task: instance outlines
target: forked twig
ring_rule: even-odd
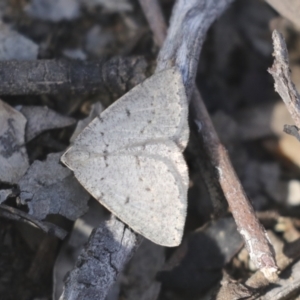
[[[233,0],[222,1],[218,0],[192,0],[190,1],[178,0],[175,5],[172,16],[171,21],[166,40],[159,54],[157,71],[159,71],[175,65],[179,68],[182,74],[188,97],[191,98],[191,111],[193,114],[193,119],[199,128],[198,132],[204,142],[204,145],[214,167],[218,172],[218,180],[230,207],[239,231],[243,237],[250,256],[252,261],[258,269],[260,269],[269,281],[274,281],[277,277],[276,273],[277,269],[272,246],[263,227],[258,220],[252,207],[234,170],[231,163],[226,150],[220,141],[204,104],[201,98],[200,93],[196,90],[193,97],[195,77],[200,53],[204,39],[209,28],[216,19],[228,6]]]

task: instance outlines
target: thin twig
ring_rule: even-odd
[[[191,103],[193,119],[197,124],[201,124],[199,131],[203,139],[204,145],[213,165],[218,172],[218,180],[226,198],[240,233],[243,237],[251,259],[255,266],[262,271],[266,278],[273,282],[276,278],[275,273],[277,269],[274,257],[274,252],[268,238],[265,230],[258,220],[252,207],[235,172],[227,153],[227,151],[220,141],[214,128],[211,120],[204,104],[198,91],[196,91]]]
[[[276,91],[280,95],[286,106],[296,126],[292,126],[286,125],[284,131],[294,136],[299,139],[300,119],[300,97],[291,79],[290,74],[289,61],[287,48],[283,36],[276,30],[274,30],[272,36],[273,40],[274,50],[273,55],[275,59],[272,67],[267,71],[272,75],[275,82],[274,86]]]
[[[144,58],[138,57],[124,58],[119,57],[104,61],[94,61],[54,60],[18,61],[0,61],[0,95],[31,95],[52,94],[52,95],[64,93],[70,94],[103,92],[120,96],[146,78],[145,71],[146,73],[147,64]]]
[[[162,13],[160,13],[161,11],[159,4],[157,0],[139,0],[139,2],[142,8],[146,18],[153,33],[156,44],[160,47],[162,46],[165,39],[167,28],[164,18]]]
[[[218,180],[230,207],[238,229],[244,239],[252,261],[258,269],[260,269],[268,280],[273,281],[277,278],[276,274],[277,268],[274,257],[274,252],[272,246],[269,241],[265,230],[257,218],[251,205],[233,168],[226,150],[220,141],[201,97],[197,89],[192,98],[198,60],[204,39],[209,28],[212,23],[228,6],[233,0],[222,1],[202,0],[192,0],[190,1],[178,0],[175,5],[172,16],[170,26],[166,40],[159,55],[157,69],[159,71],[175,65],[179,68],[182,74],[188,97],[191,98],[191,111],[193,114],[193,119],[198,127],[199,136],[203,139],[204,145],[214,167],[218,172]]]
[[[0,206],[0,216],[11,220],[20,221],[28,224],[33,225],[38,228],[51,235],[55,236],[61,240],[65,238],[68,233],[63,229],[51,223],[45,222],[40,221],[36,219],[24,212],[9,206],[2,204]]]

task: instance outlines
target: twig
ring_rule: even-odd
[[[275,91],[280,95],[286,106],[296,126],[285,125],[284,131],[294,136],[299,140],[300,116],[300,97],[291,79],[290,74],[288,53],[286,45],[283,36],[276,30],[274,30],[272,35],[273,41],[274,50],[273,55],[275,59],[272,67],[267,71],[272,75],[275,82]]]
[[[299,289],[300,282],[298,276],[288,283],[284,279],[280,279],[276,284],[277,287],[271,286],[269,287],[270,283],[264,276],[261,271],[257,271],[243,284],[236,282],[230,285],[226,285],[226,281],[229,282],[229,279],[225,280],[225,284],[221,286],[215,298],[211,299],[226,299],[225,295],[230,294],[233,290],[237,295],[242,294],[245,288],[252,292],[252,296],[248,299],[279,299],[288,299],[284,297],[285,293],[291,293],[298,289]],[[300,257],[300,239],[285,245],[282,241],[274,235],[270,234],[271,240],[275,246],[276,256],[276,260],[280,269],[285,270]],[[263,296],[258,298],[257,291]],[[295,265],[292,269],[292,272],[294,272]],[[276,298],[279,294],[282,297]],[[295,268],[299,271],[299,266]],[[269,290],[266,293],[266,287]],[[271,297],[267,296],[269,295],[274,295]],[[284,278],[284,271],[283,276]]]
[[[300,257],[300,239],[299,239],[295,241],[287,244],[285,246],[279,247],[276,250],[276,259],[278,266],[280,269],[282,271],[286,269]],[[260,288],[260,289],[268,286],[269,282],[264,278],[262,273],[260,271],[256,271],[246,282],[246,285],[250,287],[255,289]]]
[[[93,231],[86,246],[82,251],[77,261],[76,267],[70,272],[65,284],[63,293],[59,300],[67,299],[69,300],[88,299],[92,299],[105,300],[111,286],[128,261],[132,256],[138,247],[141,241],[140,236],[134,233],[121,222],[114,218],[109,221],[105,222],[99,227]]]
[[[164,41],[167,29],[164,18],[161,12],[159,4],[157,0],[139,0],[139,2],[142,8],[146,18],[152,31],[154,35],[154,39],[157,45],[160,47],[162,46]]]
[[[243,237],[251,259],[257,268],[260,269],[268,280],[273,281],[276,279],[275,273],[277,269],[274,257],[274,252],[268,238],[265,230],[258,220],[252,207],[235,172],[228,156],[227,151],[220,141],[214,128],[205,106],[198,91],[196,91],[191,103],[193,118],[196,123],[201,124],[201,128],[200,132],[202,135],[204,145],[213,165],[218,172],[218,180],[226,198],[240,233]]]
[[[280,278],[275,287],[271,286],[269,290],[264,293],[264,295],[258,298],[254,298],[254,299],[261,300],[275,300],[292,299],[296,299],[296,295],[299,295],[300,283],[300,262],[297,262],[296,264],[292,266],[290,270],[286,270],[285,274],[283,274],[283,278]]]
[[[124,58],[117,57],[106,61],[89,61],[89,62],[65,60],[47,60],[25,61],[0,61],[0,95],[32,95],[69,93],[90,93],[103,92],[111,94],[122,95],[131,88],[138,84],[146,78],[145,74],[147,66],[146,60],[140,57]]]
[[[206,34],[211,25],[224,11],[234,0],[188,0],[177,0],[174,7],[166,40],[159,54],[157,68],[157,72],[174,66],[178,67],[182,74],[188,98],[190,99],[194,91],[196,71],[197,70],[200,53]]]
[[[3,204],[1,205],[0,206],[0,216],[12,220],[19,221],[30,224],[30,225],[34,225],[48,234],[55,236],[61,240],[65,238],[68,233],[63,229],[51,223],[46,222],[42,222],[38,220],[27,214],[26,213],[12,207]]]
[[[53,237],[46,236],[41,242],[36,253],[29,270],[27,273],[27,277],[31,279],[35,283],[39,283],[42,278],[47,276],[47,275],[52,273],[54,263],[56,258],[59,242],[57,238]]]
[[[230,207],[238,229],[244,239],[252,261],[258,269],[260,269],[268,280],[273,281],[277,278],[276,274],[277,268],[274,257],[274,252],[263,227],[259,222],[238,178],[232,166],[226,150],[220,141],[204,104],[198,91],[197,90],[191,100],[191,111],[193,114],[193,119],[198,127],[199,136],[203,139],[204,145],[214,167],[218,172],[218,180]],[[194,90],[194,84],[198,60],[204,39],[208,29],[212,23],[227,7],[233,1],[192,0],[190,1],[178,0],[174,7],[170,26],[166,40],[159,55],[158,62],[157,71],[176,65],[180,70],[182,74],[188,97],[191,98]]]

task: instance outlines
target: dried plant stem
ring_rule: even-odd
[[[146,18],[152,31],[154,35],[154,39],[157,45],[160,47],[162,46],[165,39],[167,27],[162,13],[159,4],[157,0],[139,0],[139,2],[142,8]]]
[[[300,97],[291,79],[290,74],[288,53],[286,45],[283,37],[278,31],[274,30],[272,36],[273,40],[274,50],[273,55],[275,59],[272,67],[267,71],[272,75],[275,82],[275,89],[281,97],[285,104],[296,126],[286,126],[285,129],[286,132],[293,135],[299,139],[300,119]]]
[[[199,126],[199,132],[203,138],[204,146],[211,160],[212,164],[218,172],[218,180],[226,198],[238,229],[244,240],[251,259],[257,268],[260,269],[268,280],[273,281],[276,279],[276,275],[277,268],[274,257],[274,252],[268,238],[265,230],[257,218],[253,209],[234,170],[225,148],[221,143],[214,128],[211,120],[204,104],[198,91],[196,91],[191,101],[191,106],[194,120]]]
[[[63,229],[53,224],[47,222],[43,222],[36,219],[24,212],[9,206],[2,204],[0,206],[0,216],[11,220],[18,221],[19,221],[30,224],[30,225],[34,225],[38,228],[51,235],[55,236],[60,239],[64,239],[68,233]]]
[[[158,60],[157,71],[159,71],[173,66],[178,66],[182,74],[188,97],[191,98],[191,110],[194,115],[193,119],[198,127],[199,134],[204,141],[204,145],[213,165],[218,172],[218,179],[231,210],[239,231],[243,237],[251,259],[256,267],[260,269],[268,280],[273,281],[277,278],[276,273],[277,269],[272,246],[269,241],[265,230],[258,220],[252,207],[234,170],[231,163],[226,150],[219,139],[199,92],[197,90],[192,97],[198,60],[204,39],[209,28],[212,23],[227,7],[233,1],[203,0],[192,0],[190,1],[178,0],[174,7],[170,26],[166,40],[160,52]]]
[[[167,34],[166,40],[158,56],[157,72],[175,66],[181,71],[188,98],[190,99],[194,91],[196,71],[198,66],[198,61],[204,40],[207,32],[211,25],[224,11],[234,0],[177,0],[174,6]]]
[[[67,94],[101,93],[115,94],[119,96],[123,95],[128,89],[138,84],[146,78],[145,74],[147,66],[145,59],[140,57],[131,57],[125,58],[118,57],[105,61],[82,61],[60,60],[11,61],[0,61],[0,95],[43,95],[41,94],[55,95],[64,93]]]

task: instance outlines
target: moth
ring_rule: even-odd
[[[170,247],[179,245],[183,235],[187,206],[188,174],[187,166],[182,153],[186,146],[189,138],[188,115],[188,103],[180,72],[175,67],[155,74],[131,90],[99,115],[83,130],[75,140],[73,145],[62,155],[61,161],[74,172],[75,176],[85,189],[105,207],[135,231],[155,243]]]

